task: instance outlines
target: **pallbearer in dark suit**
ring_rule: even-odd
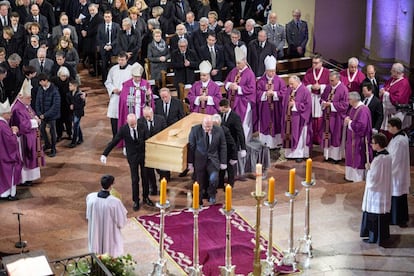
[[[222,119],[222,125],[228,127],[234,140],[236,145],[236,149],[238,157],[238,172],[239,180],[244,180],[245,165],[246,163],[245,159],[246,155],[246,146],[245,137],[241,120],[239,115],[231,109],[229,103],[228,99],[223,99],[219,102]]]
[[[143,110],[143,117],[139,118],[138,123],[138,129],[145,129],[145,139],[147,139],[158,133],[167,127],[166,121],[162,115],[154,114],[152,108],[146,105]],[[150,195],[157,195],[157,186],[155,174],[154,169],[147,167],[144,164],[145,176],[146,176],[143,180],[143,185],[148,186],[150,191]]]
[[[379,98],[376,97],[373,93],[373,86],[371,82],[367,81],[365,81],[362,85],[362,91],[364,98],[363,103],[370,109],[371,115],[372,128],[373,134],[378,133],[381,127],[383,120],[384,116],[383,111],[383,105]]]
[[[123,139],[125,143],[128,163],[130,168],[132,187],[132,199],[134,203],[133,207],[134,211],[138,211],[140,207],[139,200],[139,181],[138,168],[140,169],[142,181],[143,194],[143,201],[146,205],[153,206],[155,205],[149,198],[149,191],[148,182],[144,181],[145,175],[144,165],[145,153],[145,129],[137,127],[137,119],[135,114],[128,114],[127,119],[127,123],[121,127],[112,141],[108,145],[103,152],[100,159],[102,163],[106,164],[107,160],[107,157],[113,148]]]
[[[157,100],[155,104],[155,114],[163,116],[166,121],[167,127],[173,124],[181,119],[185,116],[182,103],[176,98],[172,98],[170,91],[168,88],[165,87],[160,89],[159,96],[160,94],[160,99]],[[170,182],[170,172],[168,171],[158,170],[161,180],[164,176]],[[185,176],[188,171],[185,171]]]
[[[192,127],[189,136],[188,167],[190,171],[194,171],[195,179],[201,186],[201,191],[207,191],[209,196],[209,204],[216,204],[216,190],[218,185],[219,169],[223,170],[227,169],[227,150],[225,136],[223,131],[224,130],[217,126],[213,126],[213,122],[211,116],[206,116],[203,120],[202,124]],[[202,198],[203,192],[200,192],[200,203],[202,203]]]
[[[218,126],[222,128],[225,135],[227,150],[227,169],[225,170],[220,170],[219,175],[219,181],[218,188],[225,188],[225,183],[230,184],[233,188],[235,179],[234,176],[234,166],[237,162],[237,152],[236,145],[230,131],[228,127],[222,125],[222,122],[221,115],[215,113],[212,117],[215,126]],[[224,178],[226,173],[227,170],[227,173],[228,177],[226,182],[224,182]]]
[[[374,96],[378,98],[379,98],[379,84],[378,80],[376,76],[376,71],[374,65],[368,65],[366,70],[366,74],[367,76],[364,81],[365,82],[369,81],[372,85],[372,91]]]

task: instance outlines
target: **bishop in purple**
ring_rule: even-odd
[[[296,159],[297,163],[303,161],[303,158],[308,158],[311,146],[312,146],[311,109],[311,96],[304,85],[300,81],[299,77],[295,75],[289,78],[289,87],[283,101],[282,125],[283,127],[282,135],[284,154],[286,158]]]
[[[264,75],[257,81],[257,113],[258,119],[254,131],[259,131],[260,141],[268,146],[269,148],[274,149],[282,144],[281,136],[282,128],[281,122],[282,112],[282,100],[287,90],[285,82],[276,75],[276,59],[272,56],[267,56],[264,61],[266,70]]]
[[[371,114],[369,108],[360,101],[360,96],[359,92],[350,92],[348,97],[351,108],[348,112],[348,116],[344,120],[344,122],[347,127],[345,150],[345,179],[352,182],[364,181],[365,169],[369,167],[369,164],[372,159],[372,149],[369,145],[371,138],[372,129],[371,122]]]
[[[349,106],[348,97],[348,89],[340,80],[340,76],[338,72],[332,72],[330,75],[330,85],[328,85],[321,96],[321,104],[323,112],[321,128],[318,133],[324,153],[325,160],[333,160],[336,164],[342,159],[344,146],[342,143],[343,139],[342,139],[345,134],[344,127],[344,120]]]

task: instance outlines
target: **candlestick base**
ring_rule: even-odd
[[[292,272],[296,271],[297,267],[296,264],[297,266],[296,258],[296,254],[294,250],[290,251],[290,250],[288,251],[284,251],[284,255],[282,259],[279,261],[278,265],[280,266],[284,265],[285,266],[292,266]]]
[[[267,276],[272,276],[276,275],[275,272],[275,263],[276,259],[273,255],[271,258],[263,259],[261,261],[262,271],[262,275]]]
[[[310,235],[304,235],[304,237],[299,239],[298,241],[299,243],[297,250],[296,248],[296,253],[298,253],[307,254],[309,258],[311,258],[313,257],[312,250],[312,240]]]
[[[305,214],[305,232],[304,237],[298,240],[299,244],[296,250],[296,254],[297,253],[307,254],[309,258],[313,258],[312,249],[312,242],[310,232],[310,198],[309,196],[310,188],[315,185],[315,180],[313,179],[312,178],[310,182],[302,181],[301,183],[305,188],[306,196],[305,209],[306,207]]]
[[[166,263],[166,259],[159,259],[158,261],[153,263],[153,271],[148,275],[153,276],[169,276],[173,274],[170,274],[167,268]]]
[[[196,265],[198,266],[193,266],[189,268],[189,275],[192,276],[203,276],[204,274],[202,272],[202,265]]]
[[[156,207],[160,209],[163,209],[164,210],[169,208],[170,206],[170,202],[168,200],[163,204],[159,203],[161,202],[156,202]]]
[[[222,266],[218,267],[220,268],[220,275],[223,276],[235,276],[236,274],[235,275],[235,270],[236,266],[235,265],[232,265],[228,266]]]

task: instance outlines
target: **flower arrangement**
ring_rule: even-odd
[[[130,254],[120,256],[115,258],[113,257],[108,254],[104,254],[102,255],[98,255],[98,257],[101,261],[106,267],[114,276],[131,276],[135,275],[133,271],[135,270],[135,266],[137,262],[134,260]]]

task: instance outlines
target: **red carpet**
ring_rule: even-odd
[[[202,210],[199,215],[199,250],[200,262],[203,266],[203,271],[204,275],[220,275],[219,266],[224,265],[225,261],[225,217],[220,211],[221,205],[213,205]],[[193,213],[187,209],[179,211],[172,211],[165,218],[165,247],[166,251],[171,257],[184,271],[189,272],[188,268],[192,266],[193,232]],[[236,266],[236,274],[247,275],[253,269],[254,252],[255,230],[243,219],[236,212],[232,217],[231,239],[232,243],[232,264]],[[159,242],[159,214],[147,215],[136,218],[150,234]],[[267,241],[261,236],[261,259],[266,258]],[[273,254],[279,260],[283,257],[282,253],[273,247]],[[291,272],[291,267],[275,267],[279,272]]]

